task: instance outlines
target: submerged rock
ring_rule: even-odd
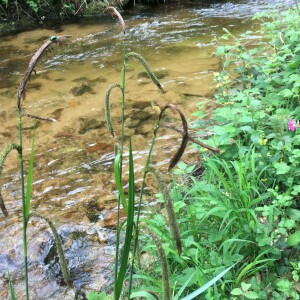
[[[29,291],[32,299],[54,300],[69,299],[73,300],[77,290],[85,291],[92,290],[104,290],[112,284],[114,249],[114,233],[95,224],[84,224],[80,225],[73,223],[64,224],[58,227],[58,232],[62,240],[64,250],[73,283],[73,288],[67,288],[63,282],[53,236],[51,231],[45,222],[35,218],[30,221],[28,229],[28,247]],[[23,299],[25,290],[24,284],[23,249],[21,219],[20,222],[13,224],[6,229],[6,233],[0,233],[1,242],[0,247],[0,295],[1,299],[9,299],[8,290],[7,271],[9,269],[15,290],[17,299]]]
[[[91,130],[98,129],[99,129],[105,126],[105,121],[101,121],[95,118],[89,117],[82,117],[79,119],[80,123],[79,133],[82,134],[83,134]]]
[[[95,93],[90,85],[86,82],[83,83],[79,86],[74,86],[76,87],[71,88],[70,92],[75,96],[80,96],[86,93],[90,93],[94,94]]]
[[[155,70],[154,73],[157,78],[158,79],[160,80],[168,76],[169,74],[169,72],[167,70],[163,69],[161,70]],[[137,75],[138,77],[139,78],[150,78],[148,73],[144,71],[145,72],[141,72]]]

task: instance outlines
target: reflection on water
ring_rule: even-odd
[[[119,82],[122,64],[123,42],[120,26],[106,17],[97,24],[86,24],[82,23],[62,26],[62,34],[73,36],[65,46],[57,47],[41,59],[27,87],[27,95],[24,106],[28,112],[58,119],[57,123],[38,122],[35,150],[34,180],[32,202],[32,209],[53,219],[62,235],[69,262],[76,275],[76,288],[99,289],[107,283],[111,273],[112,250],[107,241],[113,233],[104,229],[105,217],[115,205],[115,187],[112,167],[114,156],[113,147],[114,141],[108,133],[105,125],[104,98],[106,90],[111,83]],[[145,74],[143,67],[131,60],[127,64],[126,89],[126,143],[132,134],[136,170],[137,189],[140,185],[141,174],[152,134],[153,127],[158,116],[157,107],[171,102],[180,105],[187,118],[196,110],[198,102],[207,101],[214,91],[211,85],[212,73],[219,69],[219,61],[211,56],[215,46],[212,39],[221,35],[225,26],[233,33],[237,34],[258,26],[250,19],[254,13],[268,10],[278,4],[291,5],[293,1],[249,1],[228,2],[203,6],[183,7],[133,16],[129,14],[124,16],[127,27],[126,45],[129,51],[135,51],[143,55],[160,79],[167,94],[161,94]],[[5,144],[18,142],[17,127],[16,98],[17,88],[33,54],[54,31],[40,29],[0,39],[0,149],[4,149]],[[22,279],[22,238],[20,220],[21,211],[20,178],[16,153],[11,153],[8,158],[0,182],[4,199],[10,215],[6,219],[0,212],[0,299],[7,297],[6,269],[9,268],[16,283],[17,296],[22,297],[24,289]],[[62,293],[66,293],[65,300],[73,294],[58,283],[59,270],[52,252],[53,239],[45,225],[32,221],[29,230],[30,271],[32,283],[30,289],[34,296],[39,289],[39,295],[32,299],[62,299]],[[176,151],[180,138],[177,134],[161,129],[153,159],[161,169],[165,170],[171,155]],[[117,135],[120,131],[120,93],[114,90],[111,94],[111,112]],[[24,149],[26,170],[28,165],[33,124],[32,120],[24,118]],[[100,256],[109,254],[104,264],[96,259],[95,254],[87,263],[85,253],[96,253]],[[187,162],[196,158],[192,149],[182,158]],[[167,119],[170,124],[177,120],[171,115]],[[127,165],[127,155],[123,160]]]

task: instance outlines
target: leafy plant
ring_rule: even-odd
[[[193,126],[201,132],[208,130],[212,134],[205,142],[213,148],[220,148],[222,152],[214,155],[200,150],[203,155],[200,176],[193,176],[194,167],[181,163],[174,171],[173,185],[168,192],[173,202],[182,243],[182,256],[178,255],[172,244],[172,235],[166,229],[169,221],[158,213],[146,222],[159,238],[165,251],[171,275],[169,279],[174,296],[180,291],[182,298],[203,286],[232,264],[237,263],[237,266],[226,274],[220,283],[208,288],[202,299],[223,299],[234,296],[247,299],[259,299],[296,297],[296,286],[292,281],[287,288],[287,278],[297,277],[297,267],[296,263],[299,259],[299,170],[299,152],[300,140],[298,122],[300,118],[299,101],[299,85],[300,47],[296,41],[300,37],[299,14],[295,11],[290,11],[270,20],[266,20],[259,34],[263,37],[254,44],[244,43],[250,31],[239,37],[234,37],[226,28],[223,40],[226,44],[217,48],[216,55],[222,59],[223,70],[214,74],[216,86],[216,108],[210,120],[206,121],[197,120]],[[160,274],[161,270],[155,260],[150,265],[142,261],[142,269],[135,279],[142,283],[141,290],[151,290],[156,293],[161,290]],[[155,247],[146,237],[142,238],[142,251],[150,257],[154,256]],[[203,116],[206,112],[198,111],[195,116]],[[160,201],[164,196],[158,195]]]

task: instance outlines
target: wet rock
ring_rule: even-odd
[[[137,128],[141,123],[146,121],[152,117],[154,112],[151,108],[152,107],[147,107],[143,110],[134,111],[136,110],[134,110],[127,113],[130,117],[127,117],[125,120],[125,126],[128,128]]]
[[[101,121],[95,118],[86,117],[86,118],[83,117],[78,120],[80,120],[80,124],[79,133],[82,134],[83,134],[91,130],[98,129],[99,129],[105,126],[105,121]]]
[[[26,88],[26,92],[30,90],[40,90],[42,86],[43,85],[39,82],[35,82],[33,83],[34,82],[27,84]]]
[[[91,222],[88,216],[86,214],[81,221],[82,224],[90,224]]]
[[[133,108],[142,110],[147,107],[151,107],[151,102],[149,101],[134,101],[132,105]]]
[[[80,225],[70,222],[57,228],[59,234],[62,240],[63,247],[70,271],[73,282],[74,288],[70,289],[65,286],[62,281],[61,273],[52,233],[49,229],[48,225],[38,219],[32,218],[28,228],[28,258],[30,279],[29,288],[30,294],[32,299],[48,300],[74,299],[76,290],[99,290],[112,284],[114,244],[115,242],[114,233],[108,230],[92,224],[86,224]],[[24,299],[24,283],[22,230],[21,219],[19,222],[8,227],[5,233],[0,233],[1,242],[0,247],[0,299],[9,299],[8,290],[7,269],[9,269],[14,285],[16,295],[16,299]]]
[[[93,79],[89,79],[88,77],[82,77],[76,78],[72,81],[75,82],[85,82],[89,84],[90,86],[94,86],[97,83],[103,83],[107,82],[107,79],[105,77],[101,76],[97,76],[97,77]]]
[[[143,124],[137,128],[136,134],[140,134],[144,136],[149,134],[150,133],[152,134],[153,132],[154,126],[155,125],[149,122],[144,124]]]
[[[155,70],[154,73],[158,80],[160,80],[164,78],[169,75],[169,72],[166,70]],[[146,72],[141,72],[136,76],[141,79],[142,78],[149,78],[149,74]]]
[[[113,202],[113,208],[114,206],[115,208],[117,199],[116,196],[112,195],[111,197],[103,196],[97,199],[93,199],[87,203],[86,210],[87,208],[88,213],[91,211],[96,211],[99,215],[99,211],[100,212],[106,208],[110,207],[110,206]],[[106,201],[107,199],[107,203]]]
[[[51,113],[51,117],[52,116],[57,120],[59,120],[64,109],[65,108],[59,108],[57,109]]]
[[[153,114],[153,111],[150,106],[150,110],[148,107],[144,109],[145,110],[140,111],[135,114],[138,119],[143,122],[144,121],[145,121],[151,118]]]
[[[95,204],[96,209],[100,211],[104,210],[105,209],[105,205],[102,199],[98,199]]]
[[[127,118],[125,121],[125,127],[130,128],[135,128],[139,125],[140,121],[141,120],[137,119]]]
[[[71,88],[70,92],[75,96],[80,96],[86,93],[88,93],[95,94],[95,93],[90,85],[86,82],[82,83],[80,86],[76,86],[72,88]]]
[[[74,138],[76,136],[72,131],[68,130],[63,130],[65,131],[61,131],[54,135],[55,138]]]
[[[86,152],[90,153],[99,152],[110,152],[114,150],[114,146],[110,143],[99,142],[94,145],[87,148],[86,151]]]
[[[136,134],[132,139],[133,150],[134,149],[146,149],[148,145],[148,139],[144,139],[146,138],[144,136],[140,134]]]
[[[1,91],[0,96],[9,98],[14,99],[16,95],[16,93],[12,90],[7,90],[2,92]],[[1,85],[1,79],[0,81],[0,87]]]
[[[72,80],[74,82],[79,82],[86,81],[87,82],[89,80],[88,77],[79,77]]]
[[[118,216],[117,212],[112,211],[114,212],[109,211],[104,216],[103,222],[105,227],[111,228],[116,226],[118,218]],[[126,216],[126,214],[124,210],[121,210],[120,213],[120,219],[125,218]]]
[[[107,81],[108,80],[104,77],[102,76],[98,76],[94,79],[88,80],[88,83],[92,84],[96,85],[94,84],[101,83],[106,83]]]
[[[12,137],[13,133],[12,135],[12,132],[4,131],[6,132],[1,132],[1,136],[2,135],[5,137]]]
[[[0,89],[8,88],[12,86],[13,84],[13,82],[7,77],[9,76],[5,76],[1,75],[0,84]]]
[[[84,206],[79,204],[79,205],[74,206],[71,208],[63,212],[61,212],[60,217],[60,219],[65,221],[68,222],[77,222],[83,219],[86,215],[86,210]]]
[[[102,204],[104,204],[105,208],[115,208],[117,205],[117,199],[116,195],[110,194],[112,195],[105,195],[100,198],[97,200],[98,206],[102,207]]]

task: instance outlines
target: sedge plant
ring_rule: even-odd
[[[35,139],[36,121],[37,119],[49,121],[55,121],[55,120],[30,114],[26,112],[22,105],[22,98],[25,99],[26,91],[26,86],[31,75],[34,71],[37,63],[40,58],[45,52],[50,50],[54,44],[60,44],[70,36],[64,36],[60,37],[52,36],[38,49],[29,62],[28,68],[19,86],[17,96],[18,124],[19,144],[9,144],[1,154],[0,159],[0,173],[1,175],[5,160],[10,151],[14,149],[18,152],[20,168],[21,182],[22,215],[23,231],[23,248],[24,266],[25,288],[26,300],[29,300],[29,290],[28,267],[28,256],[27,251],[28,247],[27,234],[28,223],[31,215],[30,210],[31,195],[33,180],[34,151]],[[27,174],[27,183],[25,184],[24,156],[23,151],[23,141],[22,118],[25,117],[29,117],[34,119],[34,130],[32,138],[31,149],[29,163],[29,168]],[[49,224],[54,234],[58,250],[63,273],[66,283],[70,284],[70,278],[68,272],[66,271],[66,263],[63,254],[62,248],[59,247],[60,241],[58,238],[57,232],[53,224],[48,219],[44,218]],[[0,207],[4,215],[8,215],[1,192],[0,195]],[[9,274],[9,283],[11,298],[15,298],[12,282]]]

